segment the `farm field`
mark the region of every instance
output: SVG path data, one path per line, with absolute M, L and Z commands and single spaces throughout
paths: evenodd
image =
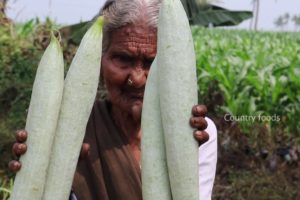
M 300 57 L 300 33 L 251 32 L 238 30 L 208 29 L 192 27 L 197 58 L 197 62 L 199 93 L 199 102 L 207 105 L 210 117 L 214 120 L 218 127 L 219 154 L 217 174 L 215 183 L 213 199 L 279 199 L 300 199 L 300 192 L 298 187 L 300 183 Z M 15 130 L 23 128 L 25 124 L 26 112 L 29 102 L 33 80 L 39 59 L 49 40 L 49 31 L 51 27 L 60 28 L 49 20 L 44 24 L 35 19 L 22 24 L 15 25 L 0 20 L 0 159 L 0 199 L 7 200 L 11 188 L 13 175 L 7 171 L 7 162 L 13 158 L 10 150 L 13 142 Z M 67 42 L 63 37 L 64 57 L 69 63 L 77 46 Z
M 219 153 L 217 174 L 214 189 L 214 199 L 300 199 L 300 193 L 297 188 L 300 182 L 299 150 L 300 140 L 300 124 L 299 120 L 300 108 L 300 35 L 296 33 L 255 32 L 217 29 L 204 29 L 194 28 L 193 33 L 197 59 L 199 94 L 199 100 L 206 105 L 218 127 Z

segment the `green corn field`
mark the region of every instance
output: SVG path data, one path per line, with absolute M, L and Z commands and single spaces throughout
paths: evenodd
M 247 134 L 254 123 L 261 123 L 268 124 L 271 128 L 280 126 L 290 133 L 296 136 L 300 136 L 300 47 L 300 34 L 296 33 L 285 33 L 255 32 L 231 30 L 211 29 L 204 29 L 194 28 L 193 31 L 197 59 L 198 79 L 200 95 L 200 99 L 207 96 L 212 92 L 219 92 L 224 102 L 221 102 L 219 108 L 220 113 L 227 113 L 234 116 L 252 116 L 256 119 L 241 120 L 241 125 Z

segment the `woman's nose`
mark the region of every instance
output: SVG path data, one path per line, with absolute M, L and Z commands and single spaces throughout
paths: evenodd
M 132 86 L 138 88 L 143 87 L 146 83 L 148 72 L 148 70 L 146 70 L 140 67 L 133 69 L 132 71 L 129 77 L 129 78 L 132 82 Z

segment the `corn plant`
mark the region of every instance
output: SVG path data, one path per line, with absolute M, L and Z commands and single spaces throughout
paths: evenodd
M 3 200 L 8 200 L 9 197 L 13 186 L 13 181 L 12 177 L 11 179 L 2 179 L 0 176 L 0 198 Z
M 220 108 L 223 112 L 227 112 L 233 115 L 238 116 L 244 115 L 249 116 L 278 116 L 280 121 L 269 120 L 265 121 L 258 121 L 258 123 L 265 123 L 273 127 L 284 124 L 285 129 L 295 134 L 299 135 L 300 127 L 299 119 L 300 109 L 300 87 L 299 83 L 300 71 L 300 36 L 294 33 L 280 33 L 239 31 L 235 30 L 207 29 L 193 28 L 195 47 L 197 56 L 198 78 L 198 82 L 201 88 L 200 95 L 205 96 L 208 91 L 207 86 L 214 81 L 218 83 L 217 87 L 223 94 L 225 102 Z M 242 122 L 248 127 L 253 125 L 253 122 Z

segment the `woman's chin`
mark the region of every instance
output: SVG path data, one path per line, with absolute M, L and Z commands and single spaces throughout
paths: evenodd
M 131 105 L 130 109 L 131 107 L 131 114 L 134 120 L 134 121 L 139 122 L 141 121 L 142 111 L 143 102 L 142 101 L 138 101 L 136 102 L 132 105 Z
M 121 112 L 126 113 L 133 118 L 134 121 L 139 122 L 141 121 L 141 117 L 143 104 L 143 98 L 137 98 L 129 97 L 128 99 L 127 95 L 125 98 L 109 98 L 109 99 L 113 105 L 120 109 Z

